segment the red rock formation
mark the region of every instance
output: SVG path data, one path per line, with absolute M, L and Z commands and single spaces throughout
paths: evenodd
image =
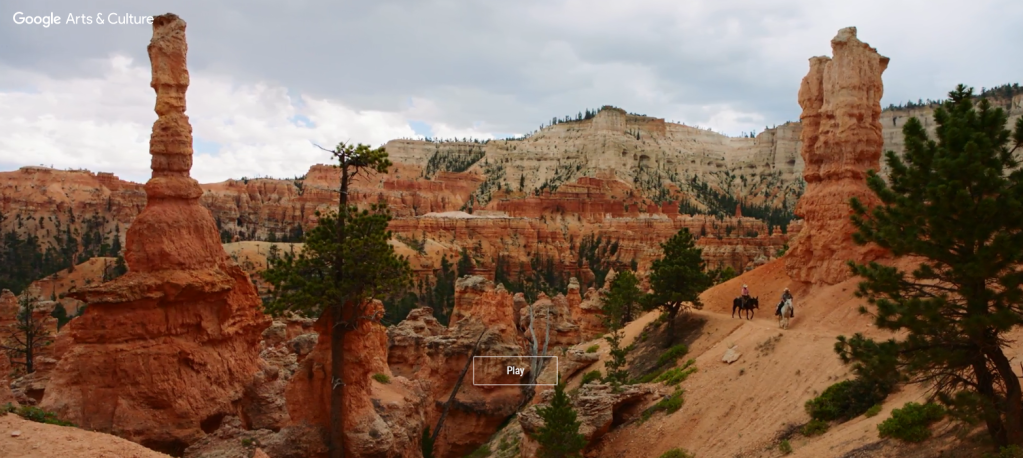
M 564 295 L 560 294 L 550 299 L 546 294 L 540 293 L 535 303 L 520 312 L 520 328 L 524 330 L 525 337 L 531 342 L 536 341 L 539 348 L 543 348 L 545 344 L 550 348 L 554 347 L 575 345 L 581 342 L 582 338 L 579 327 L 572 318 L 568 302 Z
M 25 373 L 24 358 L 6 359 L 9 367 L 3 375 L 12 377 L 7 387 L 20 404 L 35 405 L 42 399 L 50 374 L 57 362 L 55 358 L 58 349 L 64 350 L 63 341 L 58 338 L 57 320 L 51 316 L 56 303 L 52 301 L 42 301 L 38 299 L 39 290 L 30 286 L 22 293 L 29 296 L 34 302 L 33 320 L 41 325 L 48 334 L 51 343 L 34 349 L 32 373 Z M 5 288 L 0 295 L 0 342 L 6 341 L 14 334 L 22 334 L 16 328 L 21 307 L 21 299 Z M 25 340 L 23 334 L 19 340 Z M 52 344 L 55 339 L 58 344 Z
M 664 388 L 654 384 L 626 385 L 618 392 L 613 391 L 610 385 L 598 384 L 581 385 L 577 396 L 571 401 L 577 413 L 577 418 L 580 423 L 579 432 L 589 444 L 595 444 L 598 439 L 609 431 L 614 421 L 623 422 L 641 416 L 643 406 Z M 518 414 L 518 420 L 522 428 L 522 456 L 535 456 L 539 444 L 533 439 L 533 435 L 545 424 L 537 411 L 538 408 L 550 403 L 554 393 L 554 389 L 548 389 L 537 396 L 539 403 L 528 407 Z
M 0 352 L 0 406 L 10 403 L 13 404 L 17 404 L 10 387 L 10 382 L 9 375 L 11 371 L 11 366 L 7 354 L 3 352 Z
M 349 453 L 362 457 L 417 457 L 423 425 L 423 413 L 426 403 L 426 394 L 419 382 L 413 382 L 403 377 L 394 377 L 387 363 L 388 338 L 386 329 L 377 321 L 367 320 L 360 323 L 357 329 L 346 334 L 344 340 L 345 368 L 344 429 Z M 316 322 L 319 339 L 309 356 L 301 363 L 297 372 L 286 388 L 286 402 L 292 423 L 298 425 L 315 425 L 325 429 L 330 423 L 330 368 L 331 364 L 329 319 L 326 315 Z M 372 380 L 375 374 L 385 375 L 392 380 L 386 385 Z M 375 310 L 379 316 L 383 316 L 383 305 L 375 300 Z M 373 404 L 380 404 L 383 410 L 377 410 Z
M 447 400 L 474 347 L 479 339 L 478 356 L 488 356 L 477 360 L 464 380 L 446 419 L 435 447 L 437 457 L 457 457 L 465 455 L 487 440 L 508 417 L 514 413 L 525 397 L 520 387 L 492 385 L 523 383 L 520 376 L 507 374 L 505 370 L 508 364 L 527 366 L 528 361 L 516 357 L 527 354 L 524 340 L 512 321 L 516 300 L 507 291 L 480 277 L 464 277 L 457 282 L 454 312 L 449 328 L 445 328 L 438 323 L 428 308 L 413 310 L 406 320 L 388 329 L 389 341 L 388 365 L 395 375 L 426 381 L 430 399 L 438 401 L 426 411 L 427 424 L 434 427 L 443 410 L 442 403 Z
M 586 292 L 584 297 L 579 306 L 579 315 L 575 320 L 579 327 L 581 341 L 588 341 L 604 334 L 608 330 L 604 324 L 603 301 L 603 295 L 607 293 L 608 287 L 603 288 L 599 291 L 591 287 Z
M 802 156 L 806 164 L 803 174 L 807 187 L 794 212 L 805 220 L 805 225 L 785 256 L 787 269 L 791 278 L 807 282 L 834 284 L 852 276 L 846 261 L 868 262 L 884 255 L 884 251 L 876 246 L 857 246 L 850 236 L 856 231 L 849 218 L 851 211 L 848 202 L 854 196 L 869 207 L 880 202 L 866 185 L 865 178 L 868 169 L 879 170 L 879 160 L 883 143 L 880 100 L 883 92 L 881 76 L 890 59 L 878 54 L 875 49 L 857 39 L 855 27 L 841 29 L 832 42 L 834 58 L 816 57 L 810 59 L 810 71 L 802 81 L 798 100 L 802 108 Z
M 198 203 L 203 191 L 189 175 L 192 162 L 191 129 L 185 114 L 185 92 L 189 82 L 186 64 L 185 22 L 173 14 L 154 17 L 153 38 L 149 46 L 158 119 L 154 124 L 151 146 L 153 177 L 146 185 L 147 205 L 127 231 L 125 257 L 130 273 L 108 283 L 86 288 L 72 295 L 90 304 L 85 313 L 68 324 L 72 343 L 52 375 L 41 406 L 85 428 L 113 433 L 153 448 L 178 453 L 206 433 L 215 430 L 224 416 L 233 413 L 247 383 L 256 371 L 260 334 L 270 321 L 260 311 L 260 300 L 247 275 L 225 255 L 212 214 Z

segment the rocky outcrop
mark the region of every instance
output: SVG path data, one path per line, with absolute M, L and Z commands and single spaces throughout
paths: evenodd
M 579 306 L 579 316 L 575 319 L 579 329 L 581 341 L 588 341 L 604 334 L 607 330 L 604 321 L 603 305 L 604 305 L 603 297 L 607 292 L 609 288 L 603 288 L 598 291 L 591 287 L 587 289 L 584 297 Z
M 535 341 L 538 348 L 551 347 L 566 347 L 580 343 L 582 339 L 579 326 L 572 318 L 568 302 L 564 295 L 560 294 L 551 299 L 544 293 L 540 293 L 537 299 L 532 305 L 521 311 L 520 328 L 524 330 L 526 338 L 531 343 Z
M 528 361 L 518 357 L 526 354 L 525 343 L 513 320 L 516 300 L 509 292 L 480 277 L 468 276 L 457 281 L 456 298 L 451 324 L 445 329 L 432 315 L 432 310 L 425 308 L 413 310 L 404 321 L 388 329 L 389 342 L 388 365 L 395 375 L 422 380 L 429 389 L 429 398 L 436 401 L 427 411 L 427 425 L 435 426 L 454 387 L 467 363 L 472 364 L 449 410 L 435 448 L 437 457 L 456 457 L 465 455 L 487 440 L 508 417 L 514 414 L 526 396 L 520 387 L 499 385 L 520 384 L 530 375 Z M 522 367 L 528 371 L 522 374 L 507 374 L 506 369 L 509 364 Z M 467 360 L 478 342 L 477 356 L 483 356 L 473 361 Z
M 639 416 L 644 406 L 657 395 L 662 387 L 653 384 L 631 385 L 623 386 L 619 392 L 614 392 L 610 385 L 596 384 L 587 384 L 581 386 L 577 395 L 572 400 L 572 404 L 577 413 L 577 419 L 580 423 L 579 434 L 583 435 L 588 444 L 592 444 L 609 431 L 614 421 L 618 419 L 620 423 Z M 554 394 L 554 389 L 549 389 L 538 396 L 540 403 L 531 406 L 518 414 L 518 420 L 523 430 L 522 441 L 523 456 L 534 456 L 539 445 L 532 437 L 545 424 L 536 409 L 550 404 Z
M 185 447 L 217 429 L 224 417 L 235 413 L 245 387 L 259 368 L 257 345 L 270 320 L 260 312 L 261 302 L 247 275 L 224 253 L 212 214 L 198 203 L 203 191 L 189 175 L 192 162 L 191 129 L 185 112 L 185 94 L 189 81 L 186 63 L 185 22 L 173 14 L 154 17 L 152 40 L 148 48 L 152 64 L 157 116 L 150 143 L 153 177 L 145 186 L 147 204 L 126 233 L 125 256 L 130 272 L 114 281 L 79 290 L 71 295 L 89 304 L 84 314 L 68 324 L 71 343 L 53 373 L 40 406 L 84 428 L 113 433 L 155 449 L 180 454 Z
M 878 170 L 882 146 L 882 134 L 880 101 L 883 91 L 881 76 L 890 59 L 878 54 L 875 49 L 856 39 L 856 28 L 841 29 L 832 42 L 834 58 L 816 57 L 810 59 L 810 69 L 799 90 L 799 102 L 802 108 L 802 156 L 806 164 L 803 175 L 808 187 L 795 209 L 796 214 L 804 219 L 805 225 L 786 255 L 786 265 L 791 278 L 806 282 L 834 284 L 852 276 L 846 261 L 868 262 L 884 255 L 883 250 L 875 246 L 858 246 L 851 240 L 855 229 L 850 220 L 851 209 L 848 202 L 855 197 L 869 207 L 880 202 L 866 184 L 865 177 L 868 170 Z
M 427 406 L 427 393 L 419 376 L 403 377 L 400 372 L 393 372 L 388 366 L 388 337 L 386 329 L 375 320 L 362 320 L 356 329 L 345 334 L 343 342 L 343 353 L 345 357 L 345 371 L 343 375 L 345 386 L 343 427 L 348 452 L 361 457 L 419 457 L 419 443 L 424 425 L 424 410 Z M 326 438 L 330 422 L 331 339 L 329 318 L 325 315 L 317 323 L 319 338 L 311 352 L 301 363 L 285 389 L 286 403 L 292 426 L 318 428 Z M 382 316 L 382 303 L 374 301 L 375 316 Z M 374 379 L 374 375 L 380 378 L 386 377 L 387 384 Z M 310 450 L 308 456 L 321 456 Z
M 10 382 L 9 375 L 11 372 L 11 366 L 7 354 L 4 352 L 0 352 L 0 406 L 10 403 L 13 404 L 17 404 L 10 387 Z

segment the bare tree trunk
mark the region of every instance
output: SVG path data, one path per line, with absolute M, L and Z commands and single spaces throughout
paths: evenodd
M 343 408 L 344 390 L 345 385 L 343 380 L 344 368 L 344 360 L 343 341 L 347 331 L 343 324 L 342 311 L 341 307 L 334 306 L 332 311 L 331 330 L 331 397 L 330 401 L 331 415 L 331 428 L 330 433 L 332 458 L 344 458 L 344 412 Z
M 1019 380 L 1012 369 L 1011 364 L 999 347 L 995 344 L 988 353 L 1001 379 L 1005 389 L 1004 410 L 1005 422 L 1003 426 L 1006 431 L 1006 440 L 1009 445 L 1023 445 L 1023 408 L 1023 393 Z
M 535 314 L 533 305 L 529 305 L 529 312 L 530 316 L 529 329 L 531 336 L 531 356 L 533 356 L 531 363 L 530 385 L 536 382 L 540 368 L 540 365 L 538 364 L 536 356 L 538 356 L 538 344 L 536 335 L 534 329 Z
M 483 336 L 485 335 L 487 329 L 484 328 L 477 340 L 469 356 L 468 360 L 454 386 L 448 400 L 444 405 L 444 409 L 433 432 L 431 442 L 435 445 L 439 436 L 443 423 L 458 392 L 465 376 L 474 359 Z
M 345 453 L 344 432 L 344 383 L 343 379 L 344 369 L 344 359 L 343 340 L 348 328 L 348 324 L 345 319 L 345 308 L 347 304 L 344 297 L 345 291 L 341 291 L 342 296 L 332 308 L 331 337 L 331 423 L 330 439 L 331 445 L 331 458 L 344 458 Z M 339 245 L 335 260 L 336 270 L 336 283 L 339 287 L 343 284 L 344 276 L 344 255 L 343 251 L 346 240 L 346 224 L 349 180 L 348 157 L 340 156 L 341 178 L 338 217 L 338 239 Z M 351 314 L 353 319 L 358 319 L 357 314 Z

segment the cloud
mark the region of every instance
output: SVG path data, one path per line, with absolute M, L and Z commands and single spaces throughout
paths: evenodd
M 368 143 L 376 146 L 394 138 L 416 136 L 402 112 L 355 111 L 333 101 L 300 95 L 295 101 L 286 88 L 267 84 L 238 84 L 226 77 L 192 72 L 186 112 L 193 127 L 195 155 L 192 175 L 203 183 L 245 176 L 292 176 L 304 173 L 311 164 L 328 161 L 330 156 L 312 145 L 318 144 L 330 149 L 339 141 Z M 106 71 L 98 77 L 57 80 L 47 76 L 23 72 L 0 79 L 4 87 L 21 87 L 27 89 L 0 91 L 0 164 L 10 169 L 22 165 L 53 165 L 59 168 L 81 168 L 115 172 L 125 178 L 143 182 L 149 175 L 148 137 L 156 117 L 153 110 L 155 95 L 149 86 L 150 68 L 123 56 L 114 56 L 105 60 Z
M 882 104 L 942 97 L 959 82 L 979 87 L 1019 81 L 1023 66 L 1014 45 L 1023 39 L 1018 24 L 1023 22 L 1023 1 L 985 0 L 964 8 L 959 0 L 865 0 L 858 2 L 723 0 L 521 0 L 509 3 L 486 0 L 379 0 L 371 2 L 244 2 L 175 1 L 174 11 L 188 21 L 189 66 L 196 78 L 189 99 L 197 136 L 205 141 L 196 160 L 197 172 L 209 176 L 295 173 L 317 159 L 307 142 L 363 138 L 370 142 L 417 135 L 410 125 L 433 136 L 497 136 L 531 131 L 549 120 L 606 104 L 735 135 L 798 119 L 797 89 L 812 55 L 831 55 L 830 40 L 841 27 L 857 26 L 860 38 L 890 58 Z M 134 153 L 145 144 L 152 113 L 146 46 L 151 35 L 150 26 L 15 26 L 10 19 L 15 10 L 35 14 L 89 14 L 74 0 L 8 0 L 0 10 L 0 98 L 7 108 L 3 129 L 15 131 L 20 153 L 4 148 L 0 162 L 25 157 L 25 147 L 46 157 L 89 157 L 85 164 L 113 165 L 137 173 L 146 169 L 147 158 Z M 100 0 L 89 5 L 99 13 L 159 14 L 129 0 Z M 111 70 L 111 54 L 133 59 L 129 70 Z M 66 132 L 53 139 L 42 134 L 59 125 Z M 142 72 L 122 85 L 112 82 Z M 102 101 L 90 94 L 107 90 Z

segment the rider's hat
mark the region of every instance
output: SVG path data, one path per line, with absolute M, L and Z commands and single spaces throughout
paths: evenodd
M 743 284 L 743 287 L 747 287 L 747 285 L 745 284 Z
M 789 291 L 789 288 L 785 287 L 787 288 L 784 288 L 785 291 Z

